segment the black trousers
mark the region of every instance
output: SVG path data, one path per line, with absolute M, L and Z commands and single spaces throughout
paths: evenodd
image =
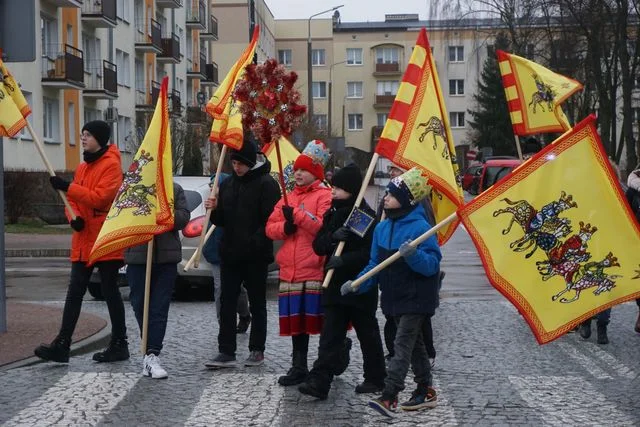
M 352 323 L 360 343 L 363 359 L 364 380 L 376 384 L 383 384 L 386 375 L 384 357 L 379 327 L 374 311 L 353 305 L 329 305 L 324 307 L 324 321 L 319 344 L 318 358 L 315 362 L 309 376 L 312 380 L 317 381 L 318 385 L 328 390 L 332 381 L 334 368 L 339 362 L 340 355 L 347 332 L 348 322 Z
M 268 263 L 221 263 L 221 301 L 220 328 L 218 338 L 219 352 L 229 355 L 235 356 L 237 345 L 236 337 L 237 303 L 242 283 L 247 290 L 250 311 L 252 319 L 249 342 L 249 351 L 265 351 L 267 324 L 266 295 L 266 282 L 268 270 Z
M 427 316 L 423 324 L 423 341 L 429 358 L 436 358 L 436 351 L 433 342 L 433 333 L 431 319 L 432 316 Z M 391 316 L 386 316 L 386 322 L 384 328 L 385 345 L 390 355 L 394 355 L 394 344 L 397 328 L 395 320 Z
M 125 310 L 121 295 L 117 284 L 118 270 L 123 265 L 122 261 L 115 260 L 98 262 L 93 266 L 89 267 L 83 262 L 72 262 L 70 281 L 66 297 L 61 328 L 59 335 L 64 338 L 71 339 L 79 317 L 83 300 L 94 266 L 99 270 L 101 279 L 101 291 L 107 305 L 112 326 L 112 339 L 126 338 Z

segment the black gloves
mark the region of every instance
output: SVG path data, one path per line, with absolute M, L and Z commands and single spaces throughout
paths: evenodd
M 55 190 L 60 190 L 65 192 L 69 190 L 68 189 L 70 185 L 70 183 L 61 178 L 56 175 L 57 176 L 51 176 L 49 179 L 52 186 Z
M 344 266 L 344 262 L 341 256 L 331 256 L 328 261 L 325 265 L 324 270 L 327 271 L 333 269 L 340 268 L 340 267 Z
M 293 208 L 292 206 L 284 205 L 283 204 L 282 209 L 282 210 L 285 220 L 288 222 L 294 223 Z
M 284 224 L 284 231 L 286 235 L 290 235 L 294 234 L 297 230 L 297 225 L 296 225 L 292 222 L 286 221 Z
M 332 239 L 335 241 L 346 241 L 351 238 L 353 234 L 349 229 L 349 228 L 343 226 L 343 227 L 338 228 L 337 230 L 332 233 Z
M 81 217 L 77 216 L 76 219 L 72 219 L 70 222 L 71 227 L 74 231 L 79 232 L 84 229 L 85 225 L 85 220 Z

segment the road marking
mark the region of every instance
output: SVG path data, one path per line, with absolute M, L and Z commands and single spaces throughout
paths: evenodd
M 620 376 L 629 379 L 635 379 L 638 377 L 638 373 L 631 368 L 627 366 L 611 354 L 597 346 L 589 345 L 585 347 L 588 349 L 586 350 L 592 353 L 618 374 Z
M 612 379 L 612 377 L 599 367 L 597 365 L 593 360 L 593 359 L 580 352 L 579 350 L 572 345 L 566 342 L 559 342 L 558 345 L 566 354 L 577 362 L 581 366 L 597 379 Z M 585 343 L 586 346 L 590 344 Z
M 598 389 L 590 383 L 579 377 L 571 376 L 527 376 L 523 377 L 509 376 L 509 380 L 516 389 L 522 399 L 541 417 L 545 424 L 554 425 L 561 425 L 592 424 L 597 419 L 602 419 L 602 414 L 606 414 L 607 424 L 619 426 L 631 426 L 635 425 L 636 420 L 620 410 L 614 403 L 608 401 L 605 396 L 597 391 Z M 564 402 L 563 406 L 558 405 Z
M 37 399 L 7 422 L 4 426 L 15 426 L 36 425 L 40 426 L 53 425 L 96 425 L 124 398 L 140 377 L 139 374 L 80 372 L 69 372 Z M 92 390 L 91 394 L 85 391 Z

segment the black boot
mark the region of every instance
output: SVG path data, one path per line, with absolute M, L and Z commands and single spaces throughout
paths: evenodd
M 333 374 L 337 376 L 341 375 L 347 368 L 350 362 L 350 350 L 352 346 L 352 340 L 346 337 L 339 355 L 338 363 L 335 367 Z
M 48 345 L 43 344 L 37 347 L 34 351 L 35 355 L 44 360 L 62 363 L 68 363 L 69 359 L 69 356 L 71 340 L 69 339 L 58 336 Z
M 599 324 L 601 325 L 597 325 L 597 343 L 600 344 L 608 344 L 609 340 L 607 334 L 607 325 Z
M 278 378 L 278 383 L 283 386 L 289 386 L 301 384 L 306 378 L 309 373 L 307 363 L 307 353 L 299 350 L 294 350 L 292 358 L 292 366 L 286 374 Z
M 321 400 L 326 400 L 328 395 L 329 387 L 323 386 L 322 381 L 320 381 L 316 378 L 312 374 L 307 377 L 306 381 L 299 386 L 298 389 L 300 393 L 314 397 Z
M 585 340 L 590 338 L 591 334 L 591 318 L 580 325 L 579 332 L 580 336 Z
M 93 360 L 97 362 L 111 362 L 127 360 L 130 356 L 128 348 L 128 343 L 126 338 L 119 338 L 113 339 L 113 337 L 108 347 L 102 352 L 95 353 L 93 356 Z

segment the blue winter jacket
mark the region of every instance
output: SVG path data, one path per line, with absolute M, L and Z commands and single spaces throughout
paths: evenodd
M 411 257 L 401 258 L 372 278 L 364 282 L 357 291 L 360 293 L 365 292 L 377 283 L 381 286 L 381 308 L 385 315 L 396 316 L 404 314 L 433 314 L 438 304 L 439 266 L 442 257 L 436 236 L 432 236 L 417 246 L 417 250 Z M 396 219 L 386 219 L 377 225 L 374 232 L 369 263 L 357 277 L 360 277 L 397 251 L 402 243 L 415 239 L 430 229 L 423 206 L 419 205 L 404 216 Z

